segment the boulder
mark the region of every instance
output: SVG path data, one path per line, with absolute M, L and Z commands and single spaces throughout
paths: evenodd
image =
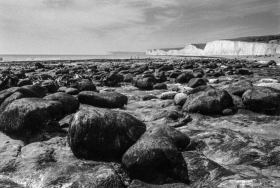
M 188 86 L 188 87 L 195 88 L 199 86 L 206 85 L 207 85 L 205 79 L 199 78 L 193 78 L 189 81 Z
M 151 94 L 147 95 L 146 95 L 142 97 L 143 102 L 144 101 L 153 99 L 157 98 L 155 95 Z
M 19 88 L 17 92 L 15 92 L 4 100 L 1 104 L 0 109 L 0 114 L 5 110 L 6 106 L 7 106 L 14 101 L 22 98 L 31 98 L 36 97 L 34 98 L 40 97 L 37 94 L 27 89 L 23 88 Z
M 158 126 L 156 127 L 152 127 L 146 131 L 136 143 L 126 151 L 122 158 L 122 162 L 124 166 L 128 169 L 133 179 L 138 179 L 146 182 L 150 182 L 159 181 L 159 179 L 163 177 L 166 179 L 169 177 L 184 183 L 189 183 L 188 174 L 187 164 L 184 160 L 180 151 L 188 146 L 191 140 L 185 135 L 179 131 L 169 126 Z
M 23 79 L 18 82 L 17 85 L 18 86 L 20 87 L 26 85 L 32 85 L 33 84 L 31 80 L 27 78 L 28 79 Z
M 84 92 L 80 92 L 78 96 L 79 101 L 84 104 L 87 104 L 98 107 L 111 108 L 121 108 L 125 105 L 127 104 L 128 100 L 127 96 L 124 95 L 116 92 L 108 92 L 100 93 L 92 91 L 82 91 Z
M 78 84 L 77 90 L 78 89 L 80 91 L 96 91 L 96 87 L 92 81 L 87 79 L 85 79 L 81 80 Z
M 221 114 L 223 110 L 229 107 L 232 107 L 233 105 L 232 99 L 228 92 L 224 90 L 217 90 L 213 89 L 205 92 L 200 92 L 194 93 L 189 95 L 183 107 L 183 111 L 188 112 L 194 113 L 209 114 Z
M 172 71 L 170 75 L 168 76 L 171 78 L 176 78 L 183 72 L 179 71 Z
M 271 61 L 267 62 L 267 65 L 270 66 L 276 66 L 278 64 L 273 60 L 269 60 Z
M 247 109 L 248 109 L 254 112 L 255 112 L 271 114 L 276 114 L 280 107 L 280 91 L 272 88 L 262 87 L 254 87 L 252 88 L 247 90 L 242 96 L 242 100 Z
M 132 82 L 134 75 L 130 73 L 123 75 L 123 82 Z
M 174 98 L 174 102 L 176 106 L 177 105 L 183 106 L 185 102 L 186 101 L 188 96 L 186 95 L 188 94 L 182 93 L 177 93 Z
M 75 95 L 79 94 L 79 90 L 75 88 L 67 88 L 65 92 L 66 93 L 71 95 Z
M 27 85 L 22 87 L 23 88 L 25 88 L 37 94 L 39 97 L 40 98 L 44 97 L 47 93 L 48 91 L 49 90 L 44 87 L 36 85 Z
M 158 89 L 159 90 L 163 89 L 167 89 L 167 85 L 163 83 L 157 83 L 159 84 L 155 84 L 153 87 L 153 89 Z
M 167 78 L 164 72 L 160 71 L 162 72 L 156 72 L 154 75 L 157 82 L 160 83 L 167 81 Z
M 46 88 L 48 89 L 48 93 L 53 93 L 58 92 L 56 91 L 60 88 L 59 87 L 55 81 L 51 80 L 46 80 L 42 82 L 41 85 L 41 86 Z
M 261 83 L 259 84 L 256 85 L 262 87 L 267 87 L 275 89 L 280 91 L 280 83 Z
M 46 67 L 42 64 L 38 62 L 36 63 L 35 64 L 35 68 L 37 69 L 41 69 Z
M 147 78 L 140 78 L 135 81 L 134 86 L 140 89 L 141 90 L 152 90 L 155 84 L 156 84 L 156 80 L 155 79 L 150 77 L 145 77 Z
M 79 109 L 79 104 L 80 106 L 78 99 L 66 93 L 64 93 L 58 92 L 58 93 L 47 95 L 49 96 L 44 97 L 44 99 L 53 101 L 57 101 L 61 102 L 64 114 L 74 113 L 75 112 Z
M 188 83 L 193 77 L 194 79 L 194 75 L 190 72 L 185 72 L 187 73 L 183 73 L 179 75 L 176 79 L 176 83 Z
M 168 91 L 170 92 L 165 92 L 160 95 L 160 98 L 163 100 L 170 99 L 174 99 L 174 98 L 177 93 L 176 91 Z
M 65 92 L 67 89 L 67 87 L 63 86 L 61 88 L 60 86 L 57 92 Z
M 185 94 L 186 93 L 188 95 L 200 92 L 204 92 L 215 89 L 213 86 L 209 85 L 202 85 L 204 86 L 199 86 L 195 88 L 190 90 L 186 90 Z
M 89 109 L 78 111 L 70 121 L 70 125 L 69 129 L 68 140 L 69 145 L 72 151 L 77 158 L 89 160 L 102 161 L 119 161 L 128 148 L 133 145 L 146 130 L 145 124 L 140 121 L 132 116 L 128 114 L 111 110 L 98 108 L 87 108 Z
M 47 121 L 52 120 L 61 116 L 62 106 L 61 102 L 54 101 L 50 101 L 38 98 L 25 98 L 19 99 L 14 101 L 8 105 L 0 116 L 0 130 L 5 133 L 9 135 L 15 135 L 24 137 L 28 137 L 32 133 L 40 129 Z
M 244 92 L 253 87 L 253 83 L 251 81 L 247 80 L 242 80 L 238 82 L 231 85 L 230 87 L 226 88 L 226 92 L 227 90 L 230 94 L 240 96 L 240 97 L 242 96 Z
M 111 73 L 108 75 L 103 76 L 100 81 L 101 81 L 101 82 L 103 85 L 113 87 L 118 86 L 121 84 L 119 83 L 123 81 L 123 76 L 119 74 L 117 74 L 113 72 L 114 73 Z

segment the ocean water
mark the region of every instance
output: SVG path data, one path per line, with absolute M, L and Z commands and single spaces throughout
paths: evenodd
M 154 56 L 142 55 L 129 54 L 125 55 L 0 55 L 3 59 L 2 61 L 4 62 L 13 61 L 35 61 L 54 60 L 78 60 L 97 59 L 136 59 L 155 58 L 176 58 L 173 56 L 174 57 L 168 56 Z

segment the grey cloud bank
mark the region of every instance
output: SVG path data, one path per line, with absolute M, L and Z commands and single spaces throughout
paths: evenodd
M 184 46 L 193 43 L 199 43 L 224 38 L 230 38 L 244 36 L 275 34 L 279 32 L 279 0 L 237 0 L 233 1 L 227 0 L 176 0 L 172 1 L 162 0 L 141 0 L 137 1 L 121 0 L 107 0 L 103 1 L 95 0 L 20 0 L 0 0 L 0 54 L 104 54 L 109 51 L 144 51 L 149 48 L 173 47 Z

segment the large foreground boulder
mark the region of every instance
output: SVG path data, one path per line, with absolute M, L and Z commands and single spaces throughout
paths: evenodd
M 9 135 L 13 135 L 27 137 L 32 133 L 33 133 L 42 127 L 47 121 L 55 119 L 56 117 L 60 117 L 61 115 L 62 106 L 60 102 L 54 101 L 50 101 L 38 98 L 24 98 L 17 100 L 13 101 L 12 103 L 8 105 L 0 116 L 0 131 L 1 131 Z
M 84 104 L 87 104 L 98 107 L 111 108 L 121 108 L 125 105 L 127 104 L 128 100 L 127 96 L 121 94 L 116 92 L 107 92 L 101 93 L 90 91 L 82 91 L 84 92 L 80 92 L 78 96 L 79 101 Z
M 190 140 L 187 136 L 173 128 L 169 126 L 161 126 L 159 127 L 153 127 L 147 130 L 136 143 L 130 148 L 126 152 L 123 156 L 122 161 L 124 165 L 129 171 L 132 177 L 133 178 L 141 180 L 148 182 L 161 182 L 161 178 L 165 179 L 172 178 L 175 180 L 187 183 L 189 182 L 187 166 L 184 160 L 180 151 L 188 146 L 190 142 Z
M 66 114 L 72 113 L 76 112 L 79 108 L 79 100 L 74 97 L 68 94 L 59 92 L 60 93 L 51 94 L 45 97 L 44 98 L 44 99 L 54 101 L 58 101 L 62 103 L 63 111 Z
M 221 90 L 212 89 L 205 92 L 201 92 L 190 94 L 187 99 L 183 107 L 183 111 L 188 112 L 194 113 L 209 114 L 221 114 L 223 110 L 234 105 L 233 104 L 232 98 L 227 91 Z
M 108 110 L 109 109 L 95 108 L 92 107 L 84 110 L 78 111 L 73 117 L 70 121 L 70 124 L 68 136 L 68 141 L 72 151 L 77 158 L 89 160 L 104 161 L 120 161 L 122 156 L 127 150 L 131 146 L 138 140 L 141 135 L 145 132 L 146 128 L 145 124 L 140 121 L 132 116 L 128 114 L 120 112 Z
M 272 88 L 264 87 L 253 87 L 252 89 L 248 89 L 242 96 L 242 100 L 247 109 L 248 109 L 255 112 L 271 114 L 276 114 L 279 112 L 280 106 L 280 91 Z

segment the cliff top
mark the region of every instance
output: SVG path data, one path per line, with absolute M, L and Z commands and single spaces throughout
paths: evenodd
M 254 42 L 269 43 L 269 41 L 274 40 L 280 40 L 280 34 L 276 35 L 272 35 L 260 36 L 253 36 L 243 37 L 232 39 L 222 39 L 225 40 L 235 41 L 250 42 Z

